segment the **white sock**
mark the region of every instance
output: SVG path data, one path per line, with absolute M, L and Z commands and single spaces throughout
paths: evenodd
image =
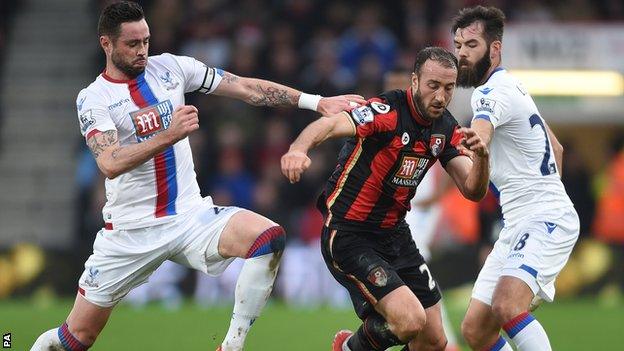
M 271 253 L 260 256 L 246 259 L 240 274 L 238 278 L 235 293 L 235 303 L 229 329 L 225 338 L 222 344 L 222 351 L 233 351 L 242 350 L 246 336 L 251 326 L 264 307 L 270 295 L 277 272 L 277 264 L 272 270 L 270 266 L 275 254 Z
M 488 348 L 487 351 L 513 351 L 513 349 L 507 341 L 501 336 L 499 336 L 499 338 L 496 343 Z
M 31 351 L 63 351 L 65 350 L 61 343 L 61 342 L 58 336 L 58 328 L 54 328 L 45 332 L 38 337 L 31 349 Z
M 503 327 L 516 346 L 518 351 L 551 351 L 552 349 L 547 334 L 542 326 L 532 315 L 527 312 L 524 312 L 506 323 Z

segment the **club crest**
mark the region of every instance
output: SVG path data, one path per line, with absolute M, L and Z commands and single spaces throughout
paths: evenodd
M 387 283 L 388 277 L 384 269 L 380 266 L 378 266 L 370 272 L 367 278 L 372 284 L 378 287 L 382 287 L 386 285 Z
M 444 148 L 445 144 L 445 135 L 441 134 L 434 134 L 431 136 L 430 143 L 430 150 L 432 155 L 437 158 L 442 152 Z

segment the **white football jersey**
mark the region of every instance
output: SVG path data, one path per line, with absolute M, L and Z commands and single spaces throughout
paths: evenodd
M 168 128 L 170 124 L 174 110 L 185 103 L 184 93 L 196 91 L 208 94 L 215 90 L 221 80 L 223 73 L 220 69 L 211 68 L 192 58 L 167 54 L 149 57 L 145 72 L 134 79 L 126 81 L 114 80 L 103 73 L 92 83 L 78 94 L 77 103 L 78 116 L 82 135 L 87 138 L 96 133 L 115 130 L 123 147 L 145 141 Z M 188 138 L 184 138 L 143 164 L 113 179 L 105 179 L 107 204 L 103 207 L 103 217 L 105 222 L 116 229 L 130 229 L 150 226 L 166 222 L 200 204 L 202 200 L 197 182 Z
M 498 192 L 505 223 L 514 223 L 522 218 L 543 212 L 547 210 L 573 206 L 562 183 L 544 121 L 531 97 L 517 80 L 504 69 L 499 67 L 494 71 L 486 82 L 474 90 L 471 100 L 473 112 L 473 120 L 480 118 L 490 121 L 494 128 L 494 132 L 490 145 L 490 178 L 493 191 Z

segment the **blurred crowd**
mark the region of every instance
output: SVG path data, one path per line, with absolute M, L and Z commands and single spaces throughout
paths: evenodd
M 411 71 L 414 55 L 422 47 L 432 45 L 450 47 L 449 21 L 459 8 L 483 2 L 467 0 L 342 1 L 314 0 L 211 0 L 146 0 L 138 2 L 144 6 L 151 32 L 150 54 L 168 52 L 195 57 L 210 66 L 222 68 L 235 74 L 272 80 L 308 92 L 326 96 L 355 92 L 369 98 L 384 90 L 384 75 L 391 71 Z M 282 286 L 282 295 L 293 300 L 309 301 L 307 285 L 328 284 L 326 300 L 336 305 L 345 299 L 325 275 L 314 277 L 325 270 L 317 247 L 323 220 L 315 208 L 315 200 L 321 186 L 334 168 L 340 142 L 330 142 L 311 153 L 312 165 L 300 183 L 291 186 L 280 173 L 279 160 L 297 133 L 315 117 L 315 113 L 292 109 L 273 109 L 252 107 L 233 99 L 188 95 L 187 103 L 197 106 L 200 112 L 200 129 L 191 136 L 199 184 L 203 195 L 211 195 L 215 203 L 249 208 L 278 222 L 286 228 L 294 258 L 286 257 L 282 272 L 299 280 L 298 286 Z M 563 181 L 581 217 L 582 235 L 592 234 L 617 248 L 624 268 L 624 220 L 624 151 L 620 140 L 614 142 L 610 159 L 599 178 L 589 172 L 572 145 L 566 145 Z M 500 0 L 486 2 L 504 9 L 510 22 L 573 21 L 624 21 L 624 3 L 619 0 L 522 1 Z M 81 138 L 76 139 L 78 147 L 76 248 L 82 263 L 90 253 L 95 233 L 102 227 L 101 208 L 105 201 L 102 175 Z M 494 198 L 490 197 L 469 212 L 461 212 L 469 221 L 460 219 L 457 226 L 443 230 L 456 232 L 454 238 L 442 235 L 443 246 L 479 245 L 487 249 L 499 227 L 500 213 Z M 93 77 L 102 71 L 104 55 L 94 51 Z M 109 1 L 93 1 L 92 11 L 94 30 L 98 13 Z M 0 61 L 2 56 L 7 24 L 4 20 L 0 24 Z M 205 289 L 205 299 L 219 299 L 212 290 L 202 288 L 201 278 L 196 291 L 200 294 Z M 17 1 L 2 0 L 0 5 L 3 20 L 6 13 Z M 184 273 L 176 273 L 172 267 L 170 273 L 161 275 L 167 284 L 169 278 L 183 279 Z M 150 293 L 143 291 L 133 297 L 139 302 L 147 300 Z M 226 275 L 221 282 L 224 291 L 232 288 Z M 451 216 L 456 205 L 450 200 L 446 215 Z M 178 293 L 162 289 L 156 291 L 176 298 Z M 624 290 L 624 272 L 619 272 L 620 284 Z
M 3 82 L 4 70 L 4 64 L 5 54 L 7 51 L 8 40 L 13 16 L 18 9 L 19 1 L 15 0 L 4 0 L 0 2 L 0 82 Z M 0 100 L 0 132 L 2 129 L 2 115 L 3 111 L 2 107 L 2 103 Z M 2 88 L 3 84 L 0 83 L 0 96 L 2 93 Z

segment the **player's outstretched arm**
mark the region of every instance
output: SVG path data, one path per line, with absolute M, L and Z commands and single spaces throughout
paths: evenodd
M 560 143 L 556 137 L 554 133 L 549 127 L 547 123 L 545 123 L 545 125 L 547 132 L 548 136 L 552 146 L 555 159 L 559 173 L 560 177 L 562 176 L 562 163 L 563 151 L 564 151 L 563 147 Z
M 238 99 L 255 106 L 286 106 L 303 108 L 313 110 L 325 115 L 332 115 L 349 109 L 353 107 L 350 102 L 358 104 L 365 104 L 366 100 L 362 96 L 353 94 L 330 97 L 324 97 L 303 93 L 295 89 L 273 82 L 261 79 L 242 77 L 237 76 L 229 72 L 224 72 L 222 80 L 214 92 L 214 94 Z
M 281 164 L 282 172 L 292 184 L 299 181 L 302 173 L 310 166 L 311 161 L 307 155 L 308 151 L 329 138 L 334 138 L 350 136 L 354 136 L 356 131 L 355 126 L 349 115 L 345 113 L 328 117 L 322 117 L 308 125 L 291 145 L 288 152 L 281 157 Z
M 90 135 L 86 141 L 93 154 L 100 169 L 107 178 L 112 179 L 135 168 L 144 163 L 156 155 L 185 137 L 193 131 L 199 128 L 197 110 L 194 106 L 180 106 L 174 111 L 169 128 L 150 139 L 140 143 L 126 146 L 121 146 L 118 139 L 117 131 L 111 130 L 100 132 Z
M 464 149 L 464 153 L 471 157 L 456 157 L 452 159 L 447 163 L 446 170 L 454 181 L 464 197 L 472 201 L 480 201 L 486 194 L 489 181 L 489 152 L 485 143 L 476 131 L 470 128 L 460 128 L 459 132 L 464 134 L 463 144 L 460 148 Z

